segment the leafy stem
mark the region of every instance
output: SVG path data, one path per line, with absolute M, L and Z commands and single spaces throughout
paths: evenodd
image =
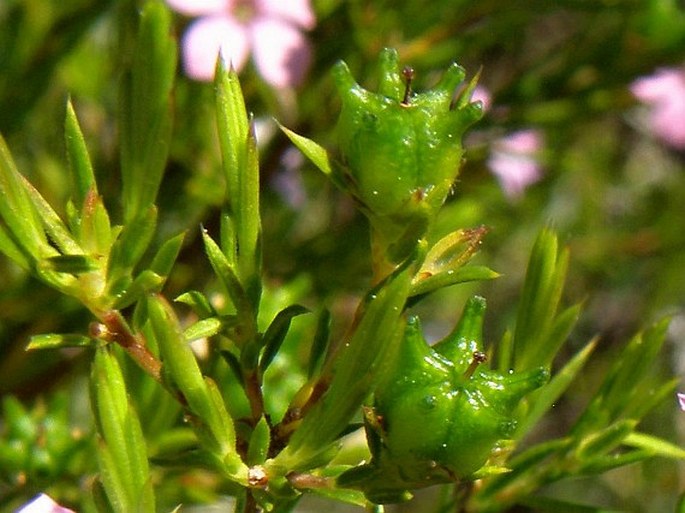
M 111 310 L 101 315 L 101 323 L 91 323 L 90 330 L 91 336 L 109 342 L 113 342 L 121 346 L 140 367 L 142 369 L 157 382 L 163 383 L 161 372 L 162 364 L 160 360 L 154 355 L 149 350 L 142 335 L 133 333 L 130 327 L 120 312 L 116 310 Z

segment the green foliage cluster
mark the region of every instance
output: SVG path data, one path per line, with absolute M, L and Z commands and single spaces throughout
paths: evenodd
M 380 513 L 407 499 L 412 510 L 481 512 L 630 510 L 629 490 L 654 492 L 638 506 L 656 511 L 685 507 L 659 484 L 685 455 L 676 442 L 675 369 L 664 356 L 670 350 L 668 313 L 682 318 L 683 159 L 630 128 L 632 102 L 625 85 L 656 66 L 677 63 L 685 54 L 685 13 L 673 1 L 535 2 L 525 8 L 496 2 L 411 2 L 319 0 L 312 76 L 294 100 L 266 89 L 251 69 L 242 78 L 219 62 L 213 85 L 195 84 L 179 76 L 173 17 L 161 0 L 69 1 L 10 0 L 0 5 L 0 96 L 0 387 L 0 507 L 12 511 L 40 491 L 81 512 L 170 511 L 231 496 L 235 511 L 306 511 L 313 496 Z M 546 131 L 546 178 L 517 201 L 504 197 L 485 168 L 490 141 L 502 131 L 533 125 Z M 654 461 L 665 468 L 611 494 L 612 475 Z M 484 112 L 471 96 L 479 79 L 493 91 L 495 108 Z M 256 139 L 265 112 L 280 119 L 282 132 Z M 349 69 L 365 78 L 378 60 L 376 94 L 358 84 Z M 596 505 L 573 488 L 575 481 L 599 496 Z M 588 299 L 564 307 L 567 277 L 571 297 Z M 293 145 L 308 159 L 292 168 Z M 465 73 L 482 65 L 480 75 L 464 84 Z M 401 75 L 399 55 L 416 68 Z M 448 68 L 439 81 L 432 70 Z

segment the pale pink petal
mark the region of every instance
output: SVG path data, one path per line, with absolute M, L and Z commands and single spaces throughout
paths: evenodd
M 493 144 L 493 149 L 487 164 L 500 183 L 503 190 L 507 196 L 515 198 L 521 195 L 526 188 L 540 179 L 542 175 L 542 170 L 537 158 L 538 154 L 542 147 L 542 136 L 537 130 L 521 130 L 501 139 Z
M 537 162 L 531 158 L 526 156 L 508 154 L 500 153 L 496 153 L 489 158 L 488 165 L 496 176 L 504 192 L 511 197 L 519 197 L 527 187 L 539 180 L 541 175 L 540 168 Z
M 676 149 L 685 149 L 685 103 L 681 101 L 665 105 L 657 105 L 650 114 L 649 119 L 650 127 L 654 134 L 661 139 L 667 144 Z
M 214 16 L 201 18 L 193 22 L 184 34 L 182 43 L 184 68 L 187 75 L 196 80 L 209 81 L 213 79 L 217 60 L 220 51 L 226 62 L 231 63 L 236 70 L 240 70 L 244 65 L 247 59 L 249 51 L 249 45 L 247 33 L 244 27 L 228 16 Z
M 520 154 L 532 154 L 541 150 L 542 146 L 542 138 L 540 134 L 537 130 L 529 129 L 524 130 L 520 130 L 512 133 L 497 142 L 497 149 L 506 152 Z
M 62 507 L 45 494 L 40 494 L 29 503 L 20 508 L 16 513 L 74 513 L 72 510 Z
M 489 91 L 485 86 L 478 84 L 474 89 L 471 97 L 471 101 L 474 102 L 480 101 L 482 104 L 484 113 L 490 108 L 492 101 L 491 93 Z
M 677 68 L 666 68 L 658 70 L 651 76 L 643 77 L 633 82 L 630 87 L 633 94 L 640 100 L 648 105 L 648 128 L 653 132 L 655 136 L 663 140 L 666 144 L 678 149 L 685 149 L 685 88 L 685 71 Z
M 220 14 L 228 14 L 233 8 L 236 0 L 166 0 L 166 3 L 174 10 L 187 16 L 198 16 Z
M 308 70 L 311 59 L 311 50 L 308 42 L 304 36 L 293 26 L 285 22 L 272 18 L 258 18 L 250 26 L 251 45 L 257 70 L 267 83 L 277 88 L 283 88 L 300 84 Z
M 260 16 L 283 19 L 305 29 L 312 29 L 316 23 L 316 19 L 309 0 L 254 0 L 254 3 Z
M 665 68 L 656 71 L 653 75 L 642 77 L 634 81 L 630 86 L 631 92 L 641 101 L 647 103 L 653 103 L 662 101 L 666 101 L 675 96 L 680 96 L 685 94 L 685 73 L 681 70 L 673 68 Z

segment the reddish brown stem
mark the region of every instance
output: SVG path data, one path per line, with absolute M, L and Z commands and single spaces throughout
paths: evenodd
M 256 370 L 248 372 L 245 376 L 245 391 L 251 407 L 251 415 L 254 423 L 258 422 L 264 412 L 264 405 L 263 398 L 259 376 Z
M 146 346 L 144 338 L 138 334 L 134 334 L 119 311 L 115 310 L 111 310 L 104 313 L 101 318 L 103 324 L 105 329 L 97 332 L 97 328 L 92 328 L 94 335 L 101 339 L 116 343 L 124 349 L 144 371 L 152 377 L 158 382 L 162 383 L 161 372 L 161 361 L 152 354 Z

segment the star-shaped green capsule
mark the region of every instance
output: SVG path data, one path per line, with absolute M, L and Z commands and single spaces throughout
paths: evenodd
M 386 48 L 381 54 L 379 92 L 373 93 L 361 87 L 354 79 L 345 63 L 340 61 L 333 70 L 334 80 L 342 100 L 342 108 L 338 123 L 338 133 L 341 168 L 335 170 L 339 183 L 354 196 L 371 222 L 376 243 L 381 245 L 391 263 L 396 263 L 406 256 L 419 238 L 423 235 L 445 200 L 458 175 L 463 155 L 462 136 L 467 128 L 482 116 L 481 102 L 469 102 L 475 79 L 455 99 L 455 90 L 465 77 L 464 69 L 455 63 L 450 66 L 434 89 L 414 95 L 409 88 L 413 72 L 409 67 L 400 71 L 397 52 Z
M 365 410 L 366 432 L 372 454 L 371 462 L 348 471 L 339 478 L 339 485 L 362 489 L 371 502 L 382 503 L 400 502 L 411 497 L 410 490 L 472 477 L 484 466 L 499 443 L 511 437 L 516 425 L 514 411 L 523 397 L 546 382 L 549 373 L 543 368 L 517 373 L 504 374 L 485 368 L 481 342 L 485 300 L 476 296 L 468 302 L 461 320 L 452 334 L 431 348 L 425 341 L 417 318 L 410 319 L 403 340 L 394 357 L 387 362 L 384 377 L 376 392 L 374 406 Z

